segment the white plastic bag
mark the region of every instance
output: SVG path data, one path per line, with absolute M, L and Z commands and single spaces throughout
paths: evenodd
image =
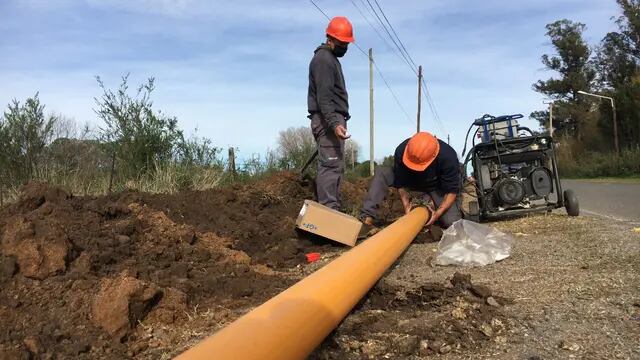
M 439 244 L 434 264 L 443 265 L 482 266 L 502 260 L 510 256 L 512 246 L 514 238 L 491 227 L 466 220 L 458 220 L 445 230 Z

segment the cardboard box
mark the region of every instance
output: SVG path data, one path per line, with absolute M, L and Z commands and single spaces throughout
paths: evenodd
M 356 243 L 358 234 L 361 228 L 362 224 L 359 220 L 355 218 L 324 206 L 314 201 L 305 200 L 296 222 L 296 226 L 303 230 L 352 247 Z

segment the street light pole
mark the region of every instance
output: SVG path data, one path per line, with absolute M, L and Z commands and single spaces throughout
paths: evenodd
M 617 121 L 617 114 L 614 99 L 610 98 L 612 108 L 613 116 L 613 122 L 614 138 L 615 144 L 616 154 L 619 158 L 620 155 L 619 142 L 618 136 Z
M 584 91 L 578 91 L 579 94 L 595 97 L 597 98 L 610 100 L 612 108 L 613 114 L 613 125 L 614 139 L 614 143 L 616 154 L 619 158 L 620 153 L 619 144 L 618 132 L 617 123 L 617 117 L 615 103 L 614 98 L 596 94 L 588 93 Z

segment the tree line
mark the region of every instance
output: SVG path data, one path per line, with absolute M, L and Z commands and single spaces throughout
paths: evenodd
M 580 91 L 611 97 L 615 100 L 619 140 L 621 149 L 637 149 L 640 144 L 640 0 L 616 0 L 621 10 L 621 14 L 615 21 L 618 29 L 605 35 L 597 45 L 591 47 L 584 39 L 585 24 L 564 19 L 546 25 L 547 34 L 555 53 L 542 55 L 542 62 L 546 69 L 553 71 L 557 76 L 544 80 L 538 80 L 532 88 L 553 101 L 553 123 L 554 133 L 566 139 L 572 139 L 571 144 L 575 152 L 609 152 L 614 148 L 613 131 L 613 109 L 610 102 L 579 93 Z M 537 120 L 543 128 L 549 129 L 549 110 L 542 110 L 531 113 L 531 117 Z
M 60 114 L 47 114 L 38 93 L 22 102 L 14 99 L 0 116 L 0 200 L 3 203 L 7 192 L 14 197 L 21 185 L 33 180 L 44 181 L 62 186 L 76 194 L 95 194 L 122 190 L 127 188 L 154 192 L 173 192 L 185 189 L 201 190 L 218 186 L 225 183 L 250 180 L 276 171 L 300 169 L 315 149 L 315 143 L 309 127 L 291 127 L 280 132 L 276 141 L 276 147 L 261 155 L 254 154 L 230 169 L 221 148 L 214 145 L 210 138 L 194 136 L 187 137 L 178 126 L 178 119 L 157 109 L 152 99 L 156 80 L 152 78 L 134 88 L 130 88 L 129 76 L 125 75 L 116 89 L 107 88 L 100 77 L 95 78 L 103 94 L 95 99 L 94 109 L 100 124 L 94 128 L 86 125 L 80 130 L 76 122 Z M 362 165 L 356 169 L 359 145 L 351 140 L 347 142 L 346 163 L 352 173 L 364 173 Z

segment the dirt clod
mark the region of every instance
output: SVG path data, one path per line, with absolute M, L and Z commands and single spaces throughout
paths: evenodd
M 478 297 L 482 299 L 486 299 L 492 295 L 491 289 L 485 286 L 477 284 L 473 284 L 469 289 L 471 293 Z
M 93 302 L 92 307 L 92 319 L 94 323 L 102 328 L 109 334 L 118 340 L 120 340 L 126 336 L 133 325 L 144 318 L 149 311 L 159 300 L 163 294 L 157 286 L 140 281 L 123 272 L 118 277 L 111 279 L 103 279 L 100 285 L 100 290 Z
M 32 182 L 22 187 L 19 206 L 22 210 L 35 210 L 47 202 L 54 204 L 70 199 L 71 195 L 59 187 L 51 186 L 46 183 L 38 182 Z
M 65 271 L 67 266 L 67 258 L 71 246 L 65 233 L 61 226 L 57 222 L 31 221 L 21 215 L 9 219 L 5 226 L 2 238 L 2 253 L 6 256 L 15 256 L 21 274 L 28 277 L 42 280 L 52 275 Z
M 38 339 L 34 337 L 28 337 L 23 340 L 23 342 L 29 352 L 33 355 L 39 355 L 41 352 L 41 345 Z
M 187 310 L 187 295 L 182 291 L 172 288 L 167 288 L 163 290 L 163 295 L 160 301 L 154 309 L 149 313 L 148 318 L 151 322 L 156 322 L 167 324 L 173 324 L 178 319 L 183 317 Z

